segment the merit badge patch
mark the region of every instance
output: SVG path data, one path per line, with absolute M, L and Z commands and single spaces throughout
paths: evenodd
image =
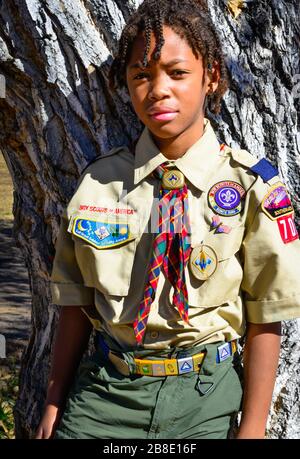
M 72 233 L 75 235 L 88 242 L 93 246 L 99 249 L 114 247 L 132 239 L 134 239 L 130 233 L 128 224 L 118 223 L 113 222 L 113 223 L 95 221 L 93 220 L 84 219 L 77 217 L 73 223 Z
M 196 278 L 203 281 L 208 279 L 216 270 L 218 261 L 217 256 L 214 250 L 210 247 L 205 245 L 200 246 L 196 247 L 192 250 L 190 257 L 190 267 L 193 274 Z
M 288 194 L 285 186 L 280 181 L 273 186 L 271 188 L 264 198 L 261 205 L 264 212 L 271 220 L 276 220 L 278 225 L 279 231 L 282 239 L 284 243 L 288 243 L 298 239 L 298 233 L 295 225 L 294 216 L 294 210 L 290 198 Z
M 208 198 L 209 204 L 213 211 L 220 215 L 224 216 L 224 217 L 237 215 L 241 212 L 242 208 L 243 200 L 246 194 L 245 189 L 239 184 L 235 182 L 231 181 L 222 181 L 214 185 L 209 191 Z

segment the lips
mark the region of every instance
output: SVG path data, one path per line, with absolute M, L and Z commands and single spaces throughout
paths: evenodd
M 174 119 L 177 115 L 178 113 L 179 112 L 172 107 L 163 106 L 161 107 L 153 107 L 148 110 L 147 113 L 152 118 L 159 121 L 166 121 Z

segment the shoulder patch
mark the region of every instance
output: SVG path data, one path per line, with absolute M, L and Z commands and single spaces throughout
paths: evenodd
M 264 182 L 268 182 L 269 180 L 278 175 L 278 171 L 267 159 L 263 158 L 262 159 L 255 164 L 255 165 L 250 168 L 252 172 L 256 173 L 257 174 L 262 178 Z
M 112 149 L 108 152 L 102 155 L 99 155 L 94 158 L 88 162 L 81 172 L 82 175 L 88 167 L 100 159 L 108 157 L 120 152 L 122 150 L 126 148 L 128 148 L 124 146 L 120 147 L 117 147 Z

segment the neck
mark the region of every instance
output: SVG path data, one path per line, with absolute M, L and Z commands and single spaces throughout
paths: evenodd
M 165 139 L 157 137 L 153 135 L 154 140 L 161 153 L 168 159 L 175 160 L 183 156 L 189 148 L 201 138 L 203 134 L 204 128 L 203 123 L 200 128 L 198 127 L 193 133 L 187 130 L 175 137 Z

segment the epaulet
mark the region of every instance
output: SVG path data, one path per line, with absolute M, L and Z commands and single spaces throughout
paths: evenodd
M 262 178 L 264 182 L 268 182 L 270 180 L 274 177 L 278 175 L 278 171 L 276 167 L 273 166 L 271 162 L 264 158 L 258 160 L 258 158 L 245 150 L 232 150 L 231 153 L 234 160 L 245 166 L 249 169 L 254 173 L 258 175 Z
M 278 169 L 273 166 L 271 162 L 264 158 L 263 158 L 257 162 L 252 168 L 250 168 L 252 172 L 256 173 L 258 175 L 262 178 L 264 182 L 267 182 L 279 174 Z
M 95 157 L 90 161 L 88 162 L 81 172 L 82 175 L 88 167 L 99 160 L 113 155 L 119 152 L 125 148 L 123 147 L 115 147 L 106 153 L 102 155 L 99 155 Z

